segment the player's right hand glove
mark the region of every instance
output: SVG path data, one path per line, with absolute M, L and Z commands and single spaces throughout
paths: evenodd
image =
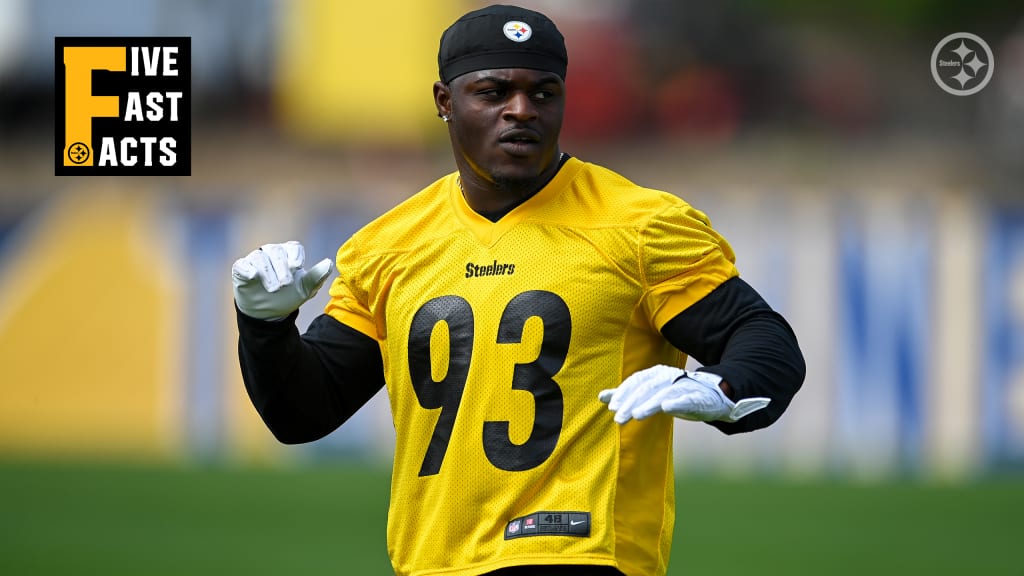
M 615 412 L 614 421 L 623 425 L 631 419 L 641 420 L 658 413 L 665 413 L 681 419 L 700 421 L 718 421 L 733 422 L 768 405 L 771 399 L 763 397 L 746 398 L 733 403 L 720 388 L 721 376 L 706 372 L 694 372 L 663 365 L 656 366 L 638 371 L 627 378 L 616 388 L 599 392 L 599 400 L 608 404 L 609 409 Z
M 303 245 L 296 241 L 291 241 L 281 244 L 265 244 L 244 257 L 236 260 L 232 267 L 232 278 L 235 301 L 240 311 L 250 317 L 266 320 L 279 320 L 287 316 L 316 294 L 325 281 L 332 268 L 332 261 L 326 258 L 308 270 L 302 268 L 305 256 Z

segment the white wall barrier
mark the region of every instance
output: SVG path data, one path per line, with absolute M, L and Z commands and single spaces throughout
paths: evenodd
M 689 190 L 680 193 L 705 213 L 734 246 L 742 275 L 793 323 L 808 362 L 808 380 L 779 424 L 757 433 L 727 438 L 708 426 L 682 421 L 677 426 L 677 465 L 683 470 L 745 473 L 830 474 L 869 478 L 909 473 L 953 479 L 1024 464 L 1024 206 L 998 206 L 969 191 L 866 189 L 841 191 L 805 190 Z M 246 400 L 237 365 L 235 327 L 229 277 L 230 262 L 262 243 L 295 239 L 305 242 L 310 260 L 333 256 L 341 242 L 385 208 L 351 199 L 357 195 L 323 195 L 350 200 L 294 202 L 296 190 L 282 190 L 216 209 L 164 202 L 160 212 L 168 225 L 153 233 L 168 236 L 159 244 L 179 253 L 159 256 L 180 273 L 165 275 L 180 283 L 184 343 L 180 347 L 180 438 L 186 457 L 204 459 L 280 460 L 333 458 L 354 453 L 388 461 L 394 439 L 386 399 L 382 393 L 346 425 L 323 440 L 304 447 L 278 447 Z M 14 225 L 6 224 L 0 242 L 9 269 L 20 250 Z M 309 323 L 328 299 L 325 290 L 300 313 L 300 328 Z
M 1024 209 L 999 208 L 962 191 L 851 190 L 846 192 L 751 190 L 714 190 L 683 193 L 690 202 L 707 213 L 736 249 L 741 273 L 792 321 L 808 361 L 808 376 L 803 390 L 778 425 L 755 434 L 726 437 L 706 426 L 681 422 L 677 427 L 677 463 L 680 469 L 801 474 L 842 474 L 868 478 L 907 472 L 954 478 L 1024 462 Z M 214 259 L 226 263 L 258 242 L 289 236 L 305 240 L 312 259 L 330 254 L 375 211 L 351 205 L 340 208 L 318 207 L 296 218 L 289 230 L 271 227 L 259 213 L 230 213 L 231 235 L 203 248 L 219 252 Z M 300 451 L 306 457 L 362 452 L 389 459 L 393 436 L 385 398 L 380 394 L 365 410 L 333 435 Z M 327 298 L 323 293 L 300 315 L 300 326 L 310 322 Z M 224 347 L 228 373 L 234 368 L 233 348 Z M 232 342 L 234 323 L 226 324 L 226 342 Z M 196 314 L 196 322 L 210 324 L 210 314 Z M 226 276 L 217 273 L 205 281 L 223 283 Z M 207 437 L 196 445 L 224 443 Z M 195 326 L 194 335 L 214 328 Z M 215 374 L 223 368 L 207 366 L 205 370 Z M 278 213 L 271 202 L 266 214 Z M 211 424 L 194 430 L 214 430 Z

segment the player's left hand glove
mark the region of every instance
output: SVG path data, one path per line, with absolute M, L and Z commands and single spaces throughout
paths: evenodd
M 721 376 L 706 372 L 694 372 L 663 365 L 656 366 L 636 372 L 624 380 L 620 386 L 614 389 L 604 390 L 599 393 L 599 400 L 608 404 L 609 409 L 615 412 L 614 420 L 621 425 L 632 419 L 642 420 L 660 412 L 684 419 L 698 421 L 719 421 L 733 422 L 768 405 L 771 399 L 762 397 L 743 399 L 733 403 L 720 388 Z

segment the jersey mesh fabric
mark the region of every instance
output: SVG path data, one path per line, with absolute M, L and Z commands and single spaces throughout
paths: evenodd
M 672 418 L 664 415 L 619 427 L 597 397 L 600 390 L 617 386 L 626 375 L 658 363 L 682 366 L 686 358 L 661 338 L 660 326 L 736 273 L 732 250 L 701 213 L 671 194 L 642 188 L 609 170 L 571 158 L 545 188 L 494 224 L 471 210 L 460 193 L 454 173 L 444 177 L 362 229 L 340 248 L 327 314 L 380 341 L 396 438 L 388 528 L 388 549 L 398 575 L 470 575 L 508 566 L 531 564 L 612 564 L 629 576 L 665 574 L 673 529 Z M 588 512 L 591 519 L 589 536 L 543 535 L 505 539 L 505 528 L 513 518 L 547 511 Z

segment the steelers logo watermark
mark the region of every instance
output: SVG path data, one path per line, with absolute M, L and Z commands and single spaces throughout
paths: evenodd
M 995 65 L 992 51 L 986 42 L 975 34 L 959 32 L 948 35 L 937 44 L 931 56 L 931 69 L 934 80 L 947 93 L 958 96 L 967 96 L 977 93 L 985 87 L 991 79 Z

